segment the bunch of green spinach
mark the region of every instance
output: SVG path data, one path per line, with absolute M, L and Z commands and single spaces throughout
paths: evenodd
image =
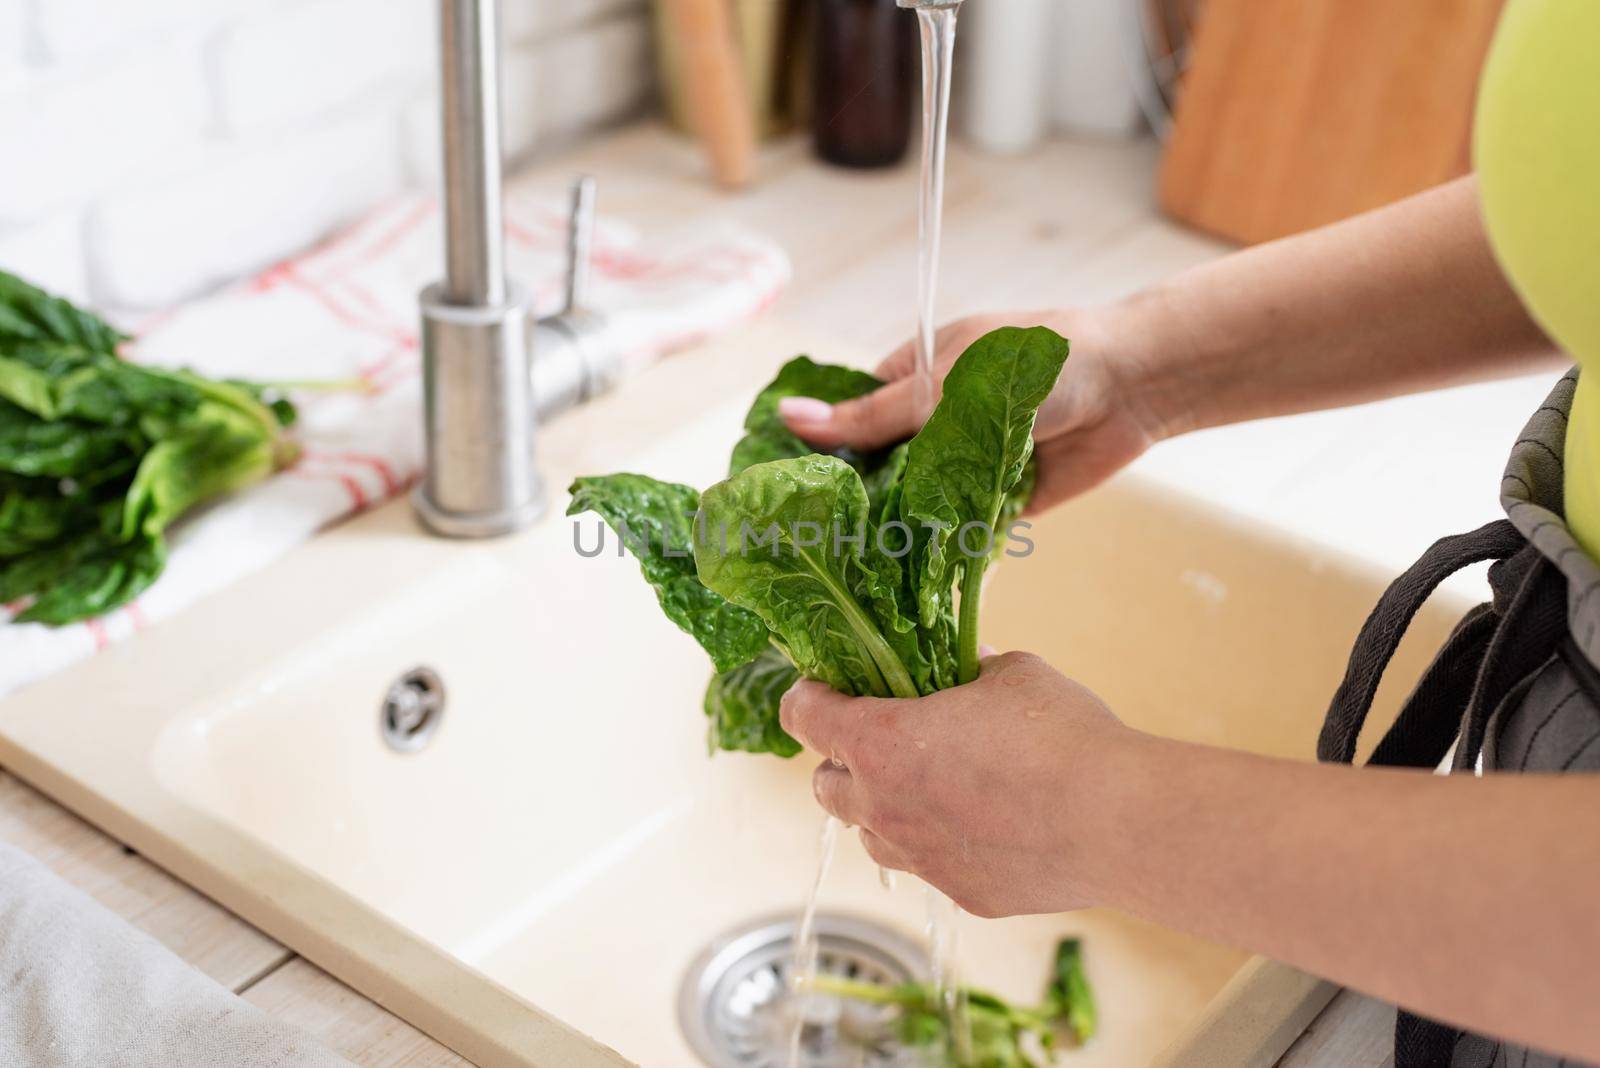
M 161 574 L 166 562 L 165 532 L 169 524 L 194 505 L 262 478 L 293 461 L 297 450 L 284 431 L 295 419 L 294 407 L 264 386 L 130 364 L 115 353 L 124 337 L 102 319 L 0 270 L 0 602 L 27 602 L 16 620 L 60 625 L 100 615 L 133 599 Z
M 1006 528 L 1022 509 L 1032 488 L 1032 430 L 1037 408 L 1053 387 L 1069 352 L 1068 342 L 1045 327 L 999 329 L 975 341 L 950 367 L 939 403 L 916 437 L 889 448 L 821 454 L 790 432 L 777 413 L 780 399 L 803 395 L 834 403 L 867 394 L 883 384 L 872 374 L 797 357 L 755 398 L 732 456 L 729 477 L 704 491 L 629 473 L 576 479 L 568 514 L 596 511 L 638 559 L 664 613 L 705 647 L 717 672 L 705 697 L 712 748 L 793 755 L 801 748 L 778 724 L 778 699 L 801 674 L 856 695 L 916 697 L 974 679 L 978 668 L 978 589 L 989 563 L 1004 549 Z
M 943 1063 L 954 1068 L 1047 1068 L 1059 1033 L 1065 1031 L 1078 1046 L 1092 1038 L 1098 1023 L 1093 994 L 1084 970 L 1080 939 L 1069 938 L 1059 941 L 1043 1004 L 1035 1008 L 1013 1005 L 993 993 L 973 988 L 962 988 L 952 1000 L 960 1007 L 953 1014 L 933 985 L 913 981 L 888 987 L 823 973 L 806 984 L 808 991 L 891 1007 L 896 1011 L 897 1037 L 902 1045 L 938 1055 Z

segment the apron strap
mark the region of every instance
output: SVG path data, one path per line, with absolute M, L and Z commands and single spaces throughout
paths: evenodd
M 1460 569 L 1487 560 L 1499 560 L 1515 554 L 1526 542 L 1509 520 L 1500 519 L 1469 533 L 1439 539 L 1385 591 L 1356 639 L 1343 681 L 1333 698 L 1318 741 L 1317 758 L 1324 762 L 1352 763 L 1356 746 L 1385 670 L 1415 614 L 1443 580 Z M 1478 630 L 1478 623 L 1463 641 L 1473 652 L 1482 650 L 1487 639 Z M 1448 673 L 1436 660 L 1428 675 L 1439 675 L 1434 688 L 1443 690 L 1449 686 L 1442 676 Z
M 1529 687 L 1539 669 L 1556 654 L 1568 631 L 1566 603 L 1566 579 L 1530 542 L 1516 555 L 1491 568 L 1491 583 L 1496 589 L 1496 600 L 1510 582 L 1517 582 L 1508 606 L 1497 609 L 1500 621 L 1485 651 L 1460 726 L 1460 738 L 1453 763 L 1456 770 L 1472 770 L 1484 745 L 1487 725 L 1492 714 L 1512 695 Z
M 1393 1061 L 1394 1068 L 1449 1068 L 1462 1033 L 1453 1027 L 1400 1010 L 1397 1013 L 1394 1035 L 1395 1051 Z
M 1435 768 L 1456 740 L 1455 769 L 1472 769 L 1483 747 L 1489 719 L 1501 704 L 1527 688 L 1567 637 L 1566 582 L 1560 572 L 1505 519 L 1466 534 L 1440 539 L 1385 592 L 1356 639 L 1344 678 L 1330 706 L 1318 744 L 1319 760 L 1350 763 L 1384 672 L 1418 609 L 1447 576 L 1474 563 L 1494 559 L 1489 578 L 1495 598 L 1465 614 L 1419 681 L 1371 758 L 1371 764 Z M 1395 1068 L 1433 1068 L 1450 1064 L 1461 1033 L 1458 1029 L 1399 1010 L 1395 1023 Z
M 1490 604 L 1477 605 L 1464 616 L 1418 682 L 1393 724 L 1368 761 L 1374 765 L 1436 769 L 1459 733 L 1461 712 L 1469 705 L 1478 672 L 1473 667 L 1481 662 L 1500 620 Z

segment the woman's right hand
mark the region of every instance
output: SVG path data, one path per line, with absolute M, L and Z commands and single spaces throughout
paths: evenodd
M 1038 480 L 1028 513 L 1039 513 L 1102 482 L 1168 434 L 1164 425 L 1138 397 L 1132 385 L 1144 379 L 1148 358 L 1134 346 L 1142 334 L 1123 305 L 1092 309 L 971 316 L 947 324 L 937 332 L 935 373 L 940 382 L 956 358 L 976 339 L 1001 326 L 1047 325 L 1071 341 L 1071 353 L 1056 387 L 1040 408 L 1034 430 Z M 870 448 L 902 440 L 918 432 L 930 409 L 918 404 L 913 376 L 915 342 L 906 342 L 881 364 L 876 373 L 888 383 L 870 395 L 831 406 L 811 398 L 785 398 L 778 409 L 792 431 L 807 441 L 827 449 L 843 445 Z

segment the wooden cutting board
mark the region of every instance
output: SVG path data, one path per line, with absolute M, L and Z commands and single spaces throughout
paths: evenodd
M 1290 234 L 1370 209 L 1465 173 L 1469 167 L 1469 142 L 1477 79 L 1504 0 L 1206 0 L 1160 173 L 1160 201 L 1168 214 L 1206 231 L 1248 244 Z

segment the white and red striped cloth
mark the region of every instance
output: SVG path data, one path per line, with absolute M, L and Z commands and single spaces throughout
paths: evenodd
M 0 695 L 78 661 L 277 559 L 327 525 L 402 492 L 419 476 L 422 459 L 417 292 L 441 273 L 440 219 L 434 200 L 413 197 L 389 204 L 311 251 L 212 296 L 131 325 L 140 336 L 128 354 L 134 359 L 192 368 L 210 375 L 273 380 L 363 378 L 373 387 L 369 394 L 297 394 L 304 457 L 295 467 L 184 519 L 170 534 L 170 559 L 164 575 L 136 601 L 100 619 L 60 628 L 0 622 Z M 772 302 L 790 276 L 787 256 L 770 240 L 730 227 L 696 227 L 693 235 L 655 245 L 639 242 L 626 227 L 600 220 L 594 238 L 589 302 L 607 316 L 612 341 L 641 363 L 749 319 Z M 558 307 L 563 291 L 566 216 L 562 206 L 512 193 L 506 203 L 507 256 L 510 275 L 531 286 L 540 312 Z

